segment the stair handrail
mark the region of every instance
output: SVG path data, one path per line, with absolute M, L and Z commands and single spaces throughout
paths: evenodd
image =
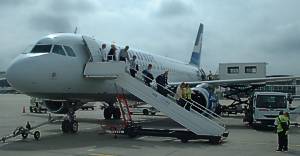
M 226 127 L 225 121 L 222 120 L 222 117 L 217 114 L 209 109 L 203 106 L 197 102 L 193 100 L 191 102 L 183 98 L 182 98 L 185 102 L 185 104 L 188 103 L 195 107 L 199 108 L 201 110 L 207 115 L 221 123 L 219 123 L 222 127 Z M 177 103 L 176 99 L 174 99 L 174 95 L 177 95 L 173 91 L 168 88 L 167 87 L 153 81 L 155 79 L 152 79 L 152 82 L 154 84 L 158 85 L 168 91 L 168 93 L 172 93 L 173 95 L 172 97 L 168 96 L 168 98 L 176 102 Z M 150 78 L 141 72 L 135 69 L 133 69 L 136 73 L 136 77 L 133 77 L 142 82 L 144 82 L 144 80 L 142 79 L 146 78 L 150 79 L 152 78 Z M 130 72 L 129 71 L 130 67 L 126 66 L 125 68 L 125 72 L 131 76 Z M 155 87 L 152 85 L 149 86 L 156 91 L 157 91 Z M 212 120 L 201 113 L 197 112 L 202 115 L 206 118 L 210 120 Z M 142 77 L 137 77 L 137 75 L 140 76 Z M 197 105 L 194 104 L 196 103 Z

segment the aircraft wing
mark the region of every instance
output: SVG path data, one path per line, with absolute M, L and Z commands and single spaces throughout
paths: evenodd
M 283 81 L 292 80 L 300 77 L 271 77 L 269 78 L 255 78 L 237 79 L 219 80 L 202 81 L 186 82 L 187 83 L 191 85 L 206 84 L 210 85 L 211 86 L 230 85 L 245 85 L 258 84 L 262 84 L 268 82 Z M 171 85 L 178 85 L 182 82 L 176 82 L 174 83 L 168 83 Z

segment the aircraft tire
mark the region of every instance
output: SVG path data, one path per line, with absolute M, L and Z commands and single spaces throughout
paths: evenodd
M 68 133 L 70 130 L 70 124 L 69 120 L 64 120 L 62 123 L 61 128 L 63 133 Z
M 115 108 L 113 114 L 113 118 L 116 119 L 120 119 L 121 117 L 121 112 L 119 108 Z
M 104 111 L 104 118 L 107 120 L 111 119 L 112 115 L 112 113 L 111 108 L 105 108 Z
M 40 132 L 39 131 L 35 131 L 34 134 L 34 138 L 35 140 L 39 140 L 40 138 Z
M 28 137 L 28 133 L 22 133 L 22 138 L 25 139 Z
M 143 115 L 149 115 L 149 111 L 147 109 L 143 109 Z
M 76 121 L 73 121 L 69 123 L 70 125 L 70 131 L 73 133 L 77 133 L 78 131 L 78 121 L 74 120 Z
M 127 134 L 129 138 L 135 138 L 137 135 L 136 129 L 133 127 L 131 127 L 127 129 Z

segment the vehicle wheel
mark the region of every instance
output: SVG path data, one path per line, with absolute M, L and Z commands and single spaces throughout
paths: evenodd
M 143 109 L 143 114 L 145 115 L 149 115 L 149 111 L 147 109 Z
M 131 127 L 127 129 L 127 133 L 129 137 L 129 138 L 133 138 L 137 136 L 137 132 L 135 131 L 134 127 Z
M 39 131 L 35 131 L 34 134 L 34 138 L 35 140 L 39 140 L 40 138 L 40 132 Z
M 120 119 L 121 117 L 121 112 L 119 108 L 115 108 L 114 110 L 113 117 L 115 119 Z
M 34 112 L 33 111 L 33 109 L 31 105 L 29 108 L 30 109 L 30 113 Z
M 260 126 L 256 123 L 252 123 L 251 126 L 253 129 L 258 130 Z
M 70 124 L 69 122 L 70 126 L 70 131 L 73 133 L 77 133 L 78 131 L 78 121 L 72 121 Z
M 93 107 L 90 109 L 94 110 L 94 107 Z
M 28 137 L 28 133 L 22 133 L 22 138 L 25 139 Z
M 104 111 L 104 118 L 107 120 L 111 119 L 112 115 L 111 110 L 110 108 L 105 108 Z
M 62 123 L 61 128 L 63 133 L 68 133 L 70 130 L 70 124 L 69 120 L 64 120 Z
M 155 112 L 151 112 L 151 115 L 155 115 L 156 113 Z
M 188 139 L 186 138 L 182 138 L 180 139 L 182 143 L 187 143 L 188 141 Z
M 218 138 L 212 137 L 214 138 L 210 138 L 209 141 L 211 144 L 219 144 L 220 142 L 220 138 Z

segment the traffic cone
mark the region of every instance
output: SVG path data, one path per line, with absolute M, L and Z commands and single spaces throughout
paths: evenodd
M 25 108 L 25 106 L 23 106 L 23 111 L 21 112 L 26 113 Z

